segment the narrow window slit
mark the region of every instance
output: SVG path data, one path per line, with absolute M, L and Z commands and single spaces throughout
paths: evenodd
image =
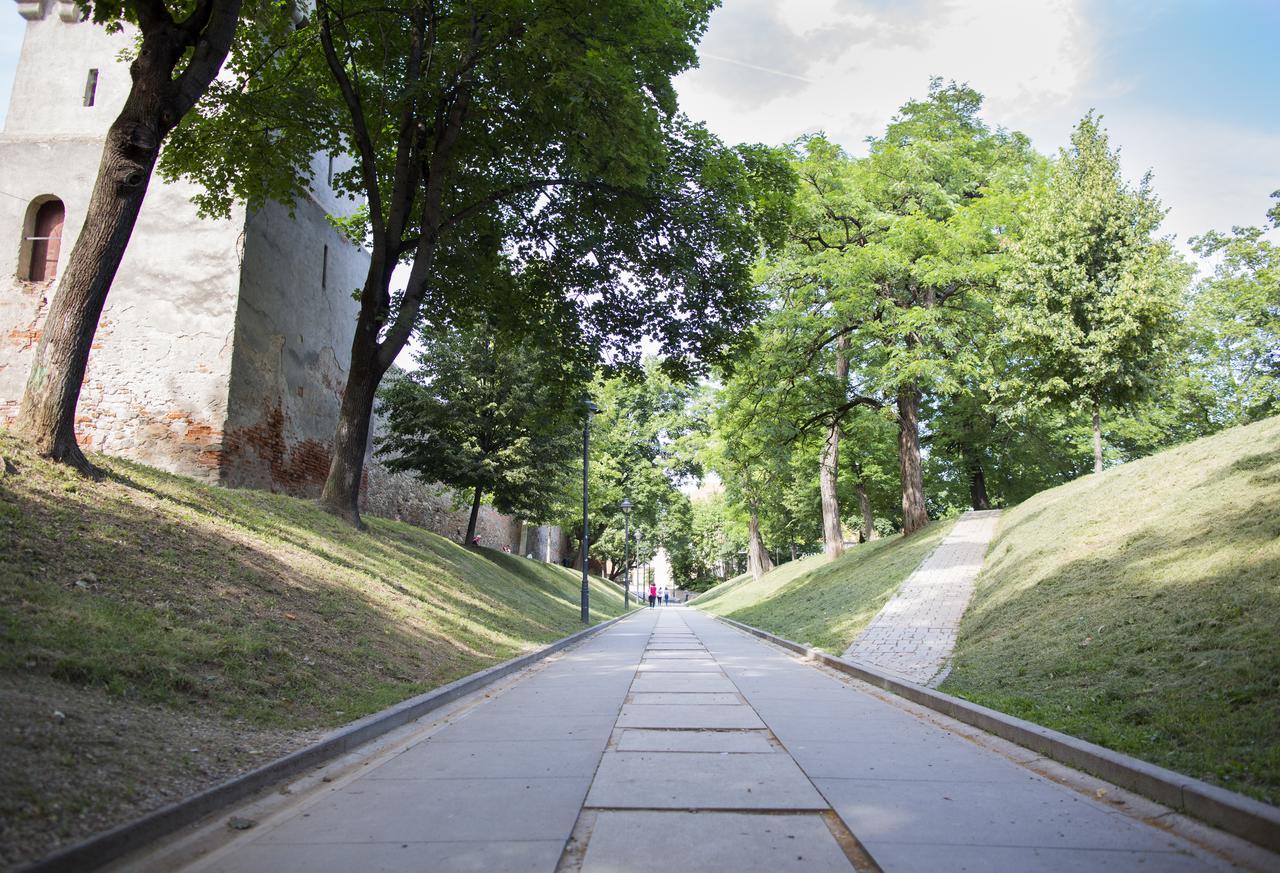
M 90 107 L 94 106 L 96 97 L 96 90 L 100 71 L 96 68 L 91 68 L 88 73 L 84 95 L 84 107 Z

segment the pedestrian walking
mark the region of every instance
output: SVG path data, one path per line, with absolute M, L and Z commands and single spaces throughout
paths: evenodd
M 656 584 L 651 584 L 649 587 L 648 600 L 650 609 L 655 606 L 657 599 L 657 589 Z
M 669 590 L 665 589 L 663 591 L 663 599 L 664 605 L 669 605 L 670 599 L 670 595 Z

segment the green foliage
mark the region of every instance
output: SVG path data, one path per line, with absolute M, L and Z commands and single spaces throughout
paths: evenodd
M 1214 422 L 1223 425 L 1254 421 L 1280 412 L 1280 247 L 1265 238 L 1263 229 L 1256 227 L 1235 227 L 1229 235 L 1210 231 L 1190 241 L 1195 252 L 1203 257 L 1218 257 L 1213 274 L 1195 288 L 1190 315 L 1191 357 L 1210 387 L 1214 401 L 1211 414 Z M 1280 226 L 1280 215 L 1271 220 Z M 1280 203 L 1280 191 L 1275 196 Z
M 677 577 L 682 580 L 681 587 L 694 591 L 704 591 L 721 582 L 721 572 L 737 565 L 739 556 L 747 549 L 747 536 L 745 526 L 733 517 L 723 490 L 717 489 L 694 498 L 691 503 L 689 538 L 690 543 L 688 564 Z
M 397 6 L 362 0 L 322 0 L 298 30 L 253 34 L 238 42 L 227 75 L 173 140 L 162 161 L 167 178 L 190 177 L 203 188 L 196 201 L 206 214 L 225 214 L 234 202 L 295 204 L 314 186 L 318 153 L 338 156 L 334 189 L 362 206 L 338 221 L 344 233 L 373 249 L 361 316 L 386 344 L 380 358 L 389 363 L 426 310 L 458 319 L 480 310 L 494 316 L 551 303 L 570 307 L 587 348 L 615 364 L 637 364 L 640 337 L 656 342 L 672 370 L 691 371 L 725 355 L 758 306 L 747 281 L 749 264 L 785 213 L 789 168 L 776 151 L 756 146 L 727 148 L 701 127 L 678 115 L 671 78 L 695 63 L 694 46 L 715 3 L 679 3 L 493 0 Z M 413 265 L 407 289 L 398 295 L 387 286 L 396 262 Z M 537 280 L 511 284 L 506 275 L 532 272 Z
M 1135 190 L 1121 176 L 1118 153 L 1110 149 L 1106 133 L 1091 113 L 1075 127 L 1071 147 L 1060 155 L 1044 191 L 1033 199 L 998 313 L 1003 328 L 1002 339 L 1012 350 L 1012 377 L 1006 381 L 1005 390 L 1030 403 L 1124 407 L 1151 395 L 1167 364 L 1189 271 L 1168 242 L 1153 236 L 1164 214 L 1146 176 Z
M 378 449 L 388 469 L 411 472 L 427 483 L 440 483 L 490 496 L 497 510 L 532 520 L 546 520 L 572 477 L 571 465 L 578 454 L 580 413 L 577 395 L 588 372 L 539 341 L 495 331 L 488 324 L 474 327 L 448 325 L 423 331 L 417 370 L 388 379 L 379 393 L 388 430 Z
M 622 570 L 625 522 L 620 504 L 625 497 L 635 505 L 630 517 L 632 542 L 627 554 L 633 565 L 651 559 L 660 545 L 679 556 L 687 547 L 688 498 L 679 492 L 677 484 L 702 473 L 697 459 L 692 453 L 690 437 L 702 425 L 696 413 L 699 388 L 667 375 L 657 360 L 646 361 L 639 376 L 628 374 L 597 380 L 589 395 L 602 411 L 591 417 L 589 478 L 591 557 L 611 563 L 615 579 Z M 581 538 L 581 467 L 576 465 L 572 486 L 563 493 L 556 518 L 563 528 Z

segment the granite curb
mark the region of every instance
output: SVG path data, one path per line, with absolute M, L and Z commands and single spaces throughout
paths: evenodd
M 454 681 L 353 722 L 313 744 L 142 817 L 97 834 L 16 869 L 12 873 L 85 873 L 99 868 L 203 818 L 294 775 L 320 765 L 439 708 L 564 649 L 632 615 L 634 611 L 568 635 L 544 647 Z
M 772 643 L 805 656 L 841 672 L 1085 772 L 1142 795 L 1272 851 L 1280 851 L 1280 808 L 1050 729 L 899 678 L 869 666 L 858 664 L 722 616 L 714 616 L 718 620 Z

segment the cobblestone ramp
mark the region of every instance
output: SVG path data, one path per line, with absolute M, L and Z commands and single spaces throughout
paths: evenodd
M 994 534 L 1000 511 L 969 511 L 961 516 L 948 536 L 907 579 L 898 591 L 845 653 L 844 658 L 874 666 L 920 684 L 936 684 L 945 677 L 947 664 L 955 645 L 961 618 L 972 596 L 976 577 L 981 568 L 987 547 Z

